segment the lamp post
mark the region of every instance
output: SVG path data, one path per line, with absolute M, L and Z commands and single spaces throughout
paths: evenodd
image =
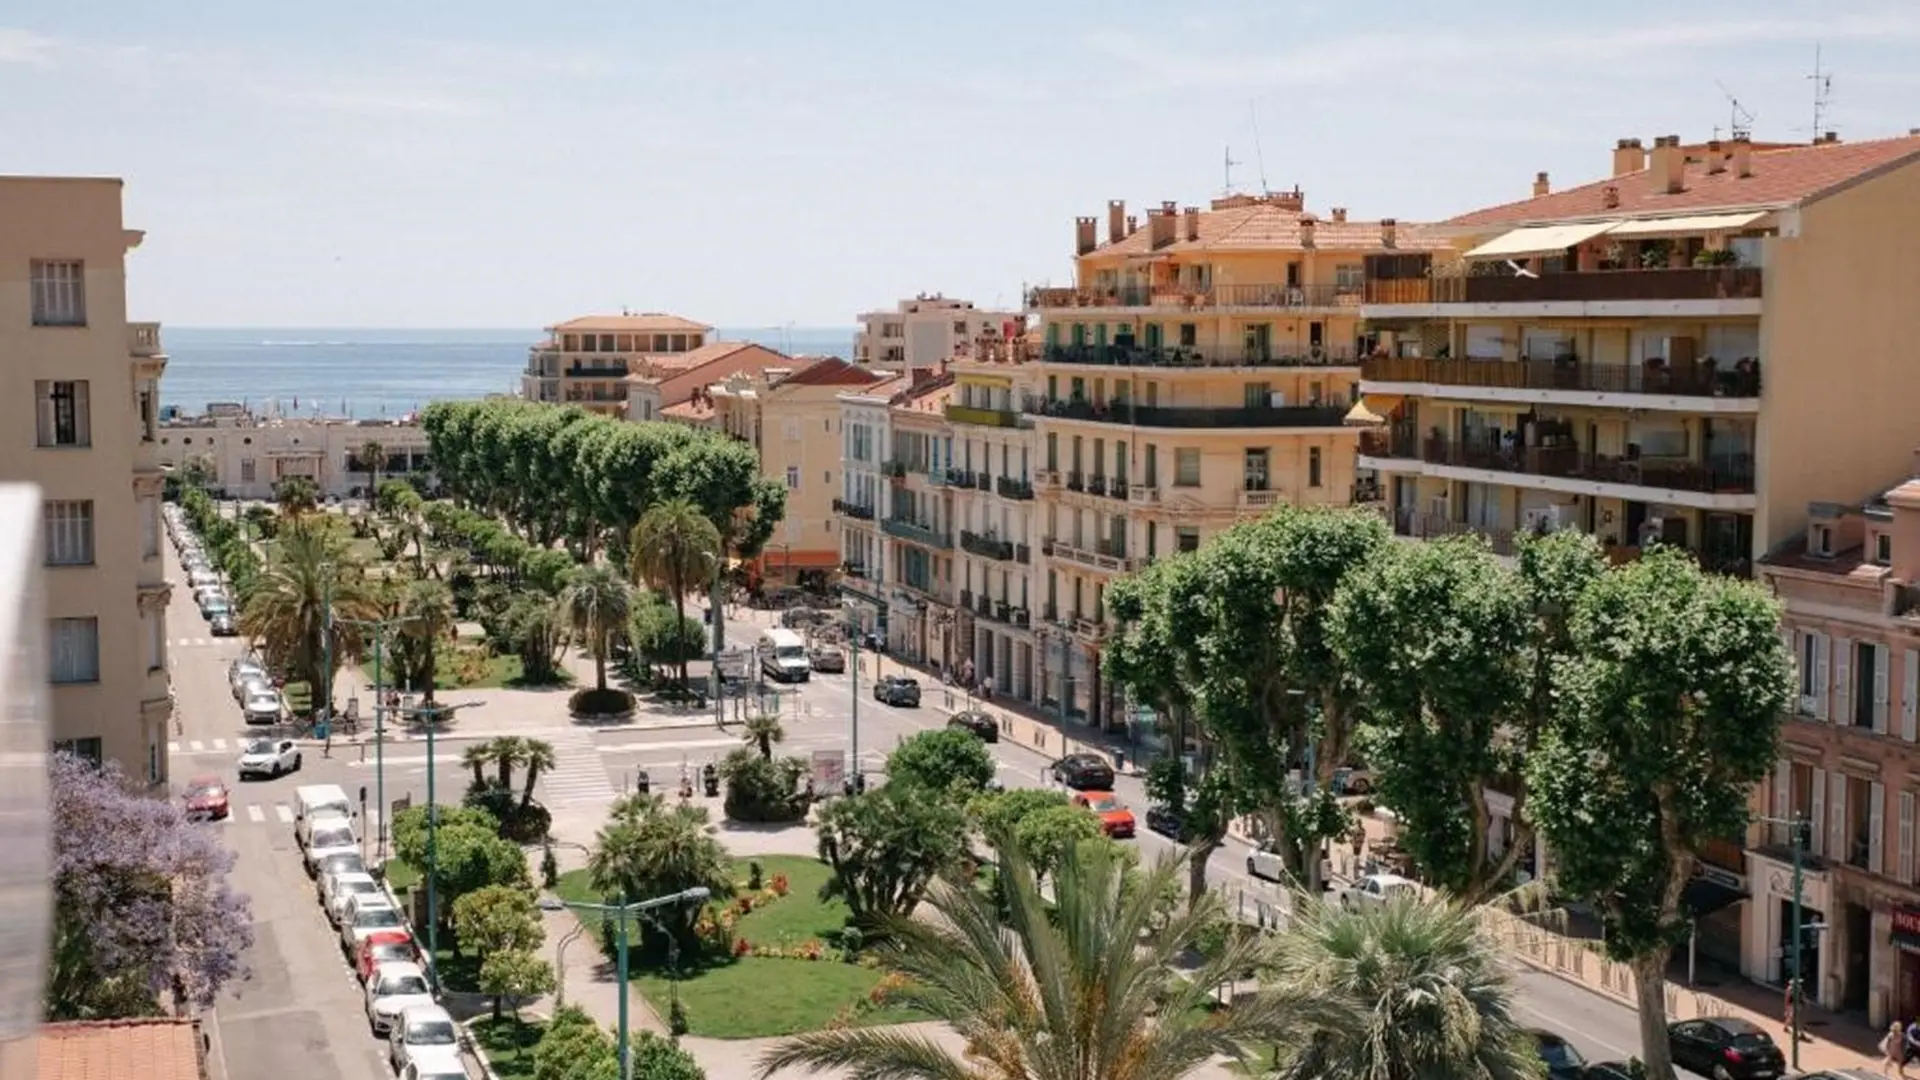
M 1804 994 L 1804 973 L 1802 969 L 1805 934 L 1826 930 L 1825 923 L 1807 924 L 1804 920 L 1804 867 L 1805 855 L 1810 845 L 1810 820 L 1794 814 L 1791 818 L 1759 817 L 1761 823 L 1787 826 L 1791 851 L 1792 922 L 1791 949 L 1786 958 L 1789 963 L 1789 980 L 1786 1023 L 1789 1038 L 1792 1070 L 1799 1071 L 1800 1017 Z
M 437 811 L 435 765 L 435 731 L 443 715 L 450 714 L 460 709 L 484 706 L 485 702 L 471 702 L 452 705 L 438 705 L 401 710 L 410 716 L 426 718 L 427 782 L 428 817 L 426 885 L 427 907 L 428 958 L 427 972 L 438 990 L 437 962 L 432 962 L 437 956 Z
M 382 681 L 382 669 L 385 634 L 389 627 L 403 624 L 406 620 L 398 618 L 383 620 L 339 620 L 362 628 L 371 627 L 374 633 L 374 727 L 376 771 L 376 805 L 382 814 L 376 840 L 376 862 L 384 862 L 387 840 L 389 834 L 388 807 L 384 794 L 384 738 L 383 717 L 385 708 Z
M 617 978 L 619 983 L 617 1046 L 621 1080 L 631 1080 L 631 1062 L 629 1046 L 629 952 L 628 919 L 661 908 L 677 906 L 684 903 L 704 903 L 711 894 L 706 887 L 695 887 L 675 894 L 631 903 L 605 904 L 558 900 L 562 906 L 607 915 L 616 915 Z

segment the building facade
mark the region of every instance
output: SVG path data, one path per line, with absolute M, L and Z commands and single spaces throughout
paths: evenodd
M 56 746 L 87 757 L 119 762 L 129 777 L 160 791 L 167 781 L 167 738 L 171 709 L 164 613 L 171 590 L 162 570 L 161 475 L 157 452 L 159 388 L 166 361 L 157 324 L 127 322 L 125 256 L 144 236 L 124 226 L 118 179 L 0 178 L 0 357 L 12 375 L 10 438 L 0 462 L 0 479 L 37 485 L 40 491 L 44 578 L 46 670 L 50 681 L 51 735 Z
M 163 468 L 171 470 L 197 458 L 210 466 L 213 487 L 231 498 L 271 500 L 280 481 L 298 476 L 312 480 L 323 497 L 343 498 L 367 495 L 374 481 L 375 464 L 362 453 L 374 443 L 384 454 L 377 466 L 379 478 L 431 478 L 428 439 L 414 420 L 353 420 L 342 418 L 280 418 L 253 414 L 240 406 L 215 404 L 201 416 L 177 417 L 160 425 L 157 458 Z
M 891 404 L 911 386 L 903 375 L 837 394 L 840 405 L 842 445 L 842 490 L 832 506 L 842 540 L 842 557 L 840 590 L 851 624 L 859 632 L 887 640 L 889 570 L 892 558 L 890 538 L 878 525 L 888 506 L 889 478 L 884 470 L 892 447 Z
M 1023 319 L 1016 313 L 978 309 L 969 301 L 924 294 L 898 303 L 894 310 L 861 313 L 854 343 L 854 362 L 867 366 L 909 373 L 919 371 L 927 378 L 954 359 L 965 355 L 979 339 L 1010 336 Z
M 701 349 L 710 341 L 713 328 L 675 315 L 656 313 L 584 316 L 546 328 L 548 339 L 532 347 L 522 379 L 522 396 L 529 400 L 573 404 L 594 412 L 615 415 L 628 415 L 628 375 L 649 371 L 647 357 L 674 357 Z
M 1383 422 L 1363 437 L 1360 465 L 1379 479 L 1380 504 L 1403 536 L 1479 533 L 1504 551 L 1521 531 L 1577 527 L 1602 539 L 1616 559 L 1630 559 L 1652 541 L 1687 548 L 1711 569 L 1750 576 L 1755 560 L 1799 531 L 1807 504 L 1849 490 L 1920 439 L 1920 417 L 1895 394 L 1860 394 L 1860 386 L 1901 385 L 1920 310 L 1907 302 L 1910 252 L 1901 223 L 1920 213 L 1920 137 L 1764 149 L 1742 139 L 1687 147 L 1669 135 L 1645 150 L 1636 138 L 1616 144 L 1612 176 L 1557 193 L 1540 173 L 1529 198 L 1463 215 L 1440 226 L 1452 240 L 1448 250 L 1382 252 L 1366 259 L 1364 314 L 1379 336 L 1362 367 L 1363 412 Z M 1831 437 L 1842 416 L 1847 438 Z
M 888 486 L 879 528 L 889 539 L 887 552 L 891 557 L 887 620 L 889 651 L 904 658 L 950 670 L 959 666 L 954 577 L 955 540 L 953 486 L 946 482 L 952 459 L 951 429 L 944 414 L 955 389 L 951 374 L 921 381 L 895 397 L 890 407 L 891 450 L 881 467 Z
M 663 419 L 667 410 L 692 400 L 697 394 L 736 375 L 762 373 L 771 370 L 792 370 L 795 360 L 778 351 L 748 342 L 711 342 L 688 352 L 645 355 L 630 365 L 634 372 L 626 377 L 628 419 L 640 422 Z

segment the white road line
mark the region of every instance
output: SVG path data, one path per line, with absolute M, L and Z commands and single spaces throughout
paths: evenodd
M 265 822 L 266 818 L 263 810 L 258 804 L 249 804 L 247 807 L 247 812 L 250 822 L 257 824 Z
M 538 788 L 548 805 L 571 802 L 608 802 L 616 795 L 592 737 L 585 732 L 568 731 L 551 738 L 556 764 L 555 768 L 541 774 L 537 782 Z
M 189 744 L 191 752 L 196 753 L 200 753 L 205 750 L 205 746 L 202 740 L 191 740 Z
M 275 813 L 282 824 L 292 824 L 294 819 L 293 813 L 291 809 L 287 804 L 281 803 L 275 803 Z
M 217 738 L 212 741 L 212 748 L 217 751 L 225 751 L 227 748 L 227 740 L 224 738 Z
M 181 743 L 176 740 L 168 742 L 168 751 L 170 755 L 181 753 Z
M 733 747 L 745 745 L 741 737 L 722 738 L 660 742 L 656 741 L 623 743 L 612 745 L 604 745 L 597 747 L 600 753 L 612 753 L 655 752 L 653 751 L 708 749 L 724 747 Z

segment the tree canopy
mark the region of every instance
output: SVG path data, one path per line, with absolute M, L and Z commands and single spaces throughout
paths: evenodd
M 997 767 L 978 737 L 960 729 L 940 728 L 917 733 L 901 742 L 887 757 L 886 770 L 889 785 L 904 784 L 939 793 L 958 789 L 962 801 L 973 793 L 985 789 L 996 775 Z
M 823 890 L 824 895 L 844 899 L 856 923 L 869 930 L 882 926 L 888 918 L 912 914 L 936 875 L 956 864 L 965 851 L 966 823 L 960 808 L 945 798 L 929 798 L 926 792 L 913 786 L 890 783 L 864 793 L 828 802 L 816 824 L 820 856 L 834 871 Z

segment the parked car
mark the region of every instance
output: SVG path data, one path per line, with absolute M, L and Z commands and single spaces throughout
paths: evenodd
M 229 665 L 228 672 L 230 687 L 237 701 L 242 698 L 242 690 L 249 682 L 256 682 L 270 687 L 270 681 L 264 664 L 254 656 L 245 656 L 235 660 Z
M 305 850 L 305 863 L 309 872 L 317 877 L 321 870 L 323 859 L 336 854 L 350 854 L 356 857 L 361 857 L 360 846 L 349 819 L 344 818 L 328 818 L 313 823 Z
M 355 897 L 347 906 L 341 917 L 339 932 L 343 950 L 348 955 L 353 955 L 364 938 L 374 932 L 394 929 L 404 925 L 402 914 L 382 895 L 364 895 Z
M 1708 1017 L 1671 1024 L 1668 1029 L 1670 1054 L 1675 1064 L 1721 1080 L 1772 1080 L 1784 1074 L 1785 1057 L 1766 1031 L 1747 1020 L 1729 1017 Z
M 238 759 L 238 776 L 243 780 L 253 777 L 275 778 L 300 769 L 302 761 L 301 751 L 294 740 L 260 738 L 249 742 Z
M 1589 1065 L 1586 1070 L 1585 1080 L 1639 1080 L 1632 1065 L 1626 1062 L 1603 1062 Z M 1798 1080 L 1853 1080 L 1851 1078 L 1821 1074 L 1811 1074 Z M 1861 1080 L 1880 1080 L 1880 1078 L 1872 1077 Z
M 1418 884 L 1402 876 L 1389 873 L 1365 875 L 1342 894 L 1342 904 L 1351 908 L 1369 904 L 1384 904 L 1398 899 L 1418 897 L 1419 893 Z
M 197 607 L 203 610 L 212 602 L 217 600 L 224 601 L 229 598 L 225 590 L 218 582 L 197 587 L 193 591 L 193 599 Z
M 232 616 L 233 612 L 230 602 L 224 594 L 210 599 L 199 607 L 204 618 L 211 621 L 223 615 Z
M 320 878 L 334 875 L 369 872 L 363 858 L 358 851 L 350 852 L 337 851 L 326 854 L 315 863 L 315 877 Z
M 370 1027 L 376 1035 L 386 1035 L 402 1012 L 413 1006 L 432 1006 L 434 1001 L 424 969 L 418 964 L 393 962 L 379 965 L 365 984 L 365 1010 Z
M 809 652 L 809 660 L 813 671 L 827 673 L 844 673 L 846 669 L 846 658 L 839 646 L 829 645 L 816 645 Z
M 1114 771 L 1107 761 L 1097 755 L 1083 752 L 1066 755 L 1051 763 L 1048 770 L 1054 780 L 1070 788 L 1081 791 L 1111 791 L 1115 781 Z
M 886 704 L 905 707 L 918 707 L 921 700 L 921 690 L 917 680 L 910 677 L 892 675 L 883 677 L 874 684 L 873 695 L 876 700 Z
M 284 704 L 279 692 L 269 687 L 249 686 L 243 705 L 246 723 L 250 725 L 272 725 L 280 723 L 284 715 Z
M 1082 807 L 1091 812 L 1099 819 L 1103 833 L 1110 838 L 1120 839 L 1133 838 L 1136 832 L 1136 822 L 1133 813 L 1110 791 L 1089 791 L 1078 791 L 1071 798 L 1073 805 Z
M 220 582 L 219 575 L 210 568 L 204 566 L 200 568 L 190 568 L 188 578 L 189 587 L 197 591 L 206 586 L 218 586 Z
M 998 724 L 991 715 L 979 710 L 965 710 L 951 715 L 947 722 L 947 727 L 966 731 L 989 743 L 997 743 L 999 739 L 999 729 Z
M 412 1065 L 419 1071 L 463 1069 L 454 1021 L 445 1009 L 437 1005 L 421 1004 L 406 1007 L 394 1018 L 389 1035 L 389 1062 L 395 1072 L 400 1073 Z
M 363 983 L 370 977 L 371 972 L 381 964 L 389 962 L 419 962 L 420 954 L 409 931 L 401 929 L 375 931 L 363 938 L 354 955 L 354 966 L 356 974 Z
M 185 812 L 189 820 L 224 820 L 230 816 L 230 800 L 226 784 L 216 776 L 204 775 L 189 780 L 184 797 Z
M 1290 876 L 1285 864 L 1283 855 L 1271 841 L 1263 841 L 1250 852 L 1246 861 L 1246 872 L 1251 877 L 1274 882 L 1286 882 Z
M 210 632 L 214 637 L 231 637 L 237 635 L 237 621 L 232 611 L 219 611 L 211 615 L 208 620 Z
M 457 1069 L 443 1062 L 422 1064 L 417 1062 L 410 1062 L 400 1074 L 398 1080 L 469 1080 L 468 1074 L 463 1067 Z
M 1549 1031 L 1536 1029 L 1529 1032 L 1533 1040 L 1539 1057 L 1546 1065 L 1548 1080 L 1585 1080 L 1588 1075 L 1588 1065 L 1581 1053 L 1562 1037 Z
M 1153 805 L 1148 808 L 1145 817 L 1146 826 L 1149 831 L 1162 835 L 1178 843 L 1185 843 L 1192 837 L 1183 812 L 1165 805 Z
M 347 905 L 353 897 L 361 895 L 381 895 L 379 883 L 369 874 L 364 871 L 350 869 L 318 874 L 316 887 L 321 904 L 331 923 L 337 926 Z

